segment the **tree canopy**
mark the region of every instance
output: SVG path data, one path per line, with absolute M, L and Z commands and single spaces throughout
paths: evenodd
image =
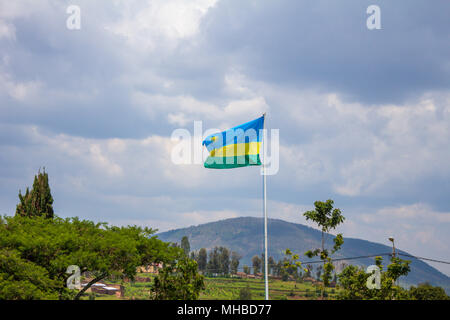
M 440 287 L 434 286 L 426 282 L 425 283 L 421 283 L 416 286 L 412 286 L 409 290 L 409 292 L 411 299 L 418 300 L 449 300 L 450 298 L 447 294 L 446 294 L 444 289 Z
M 123 227 L 110 226 L 106 223 L 97 223 L 87 220 L 81 220 L 77 217 L 73 218 L 61 218 L 55 215 L 52 207 L 53 201 L 48 180 L 48 175 L 45 170 L 35 175 L 32 190 L 27 189 L 23 196 L 19 190 L 19 201 L 15 216 L 5 216 L 0 218 L 0 299 L 77 299 L 93 284 L 107 277 L 134 279 L 139 266 L 155 263 L 174 265 L 182 253 L 181 249 L 160 240 L 153 234 L 157 231 L 146 227 L 131 226 Z M 68 266 L 77 266 L 81 273 L 88 272 L 93 279 L 80 291 L 67 289 Z
M 367 285 L 367 281 L 371 275 L 371 273 L 367 273 L 363 268 L 351 265 L 346 267 L 338 276 L 339 282 L 339 291 L 338 298 L 346 300 L 393 300 L 408 299 L 408 291 L 394 284 L 400 276 L 407 275 L 410 270 L 409 263 L 411 261 L 403 260 L 397 257 L 392 257 L 391 262 L 384 271 L 381 257 L 375 257 L 375 264 L 380 270 L 380 285 L 379 289 L 370 289 Z
M 0 297 L 6 299 L 52 299 L 56 297 L 63 299 L 74 297 L 74 293 L 66 288 L 66 281 L 69 275 L 65 273 L 69 265 L 78 265 L 82 273 L 89 271 L 97 282 L 109 276 L 134 278 L 138 266 L 156 262 L 166 262 L 173 261 L 180 250 L 172 247 L 153 236 L 154 230 L 135 226 L 117 227 L 76 218 L 68 218 L 64 219 L 57 217 L 50 219 L 40 216 L 33 217 L 18 215 L 0 218 L 0 246 L 2 250 L 0 256 L 0 288 L 10 288 L 6 291 L 1 289 Z M 30 290 L 21 290 L 15 289 L 21 281 L 30 282 Z
M 189 259 L 185 256 L 183 256 L 174 263 L 166 265 L 159 273 L 155 279 L 151 289 L 154 299 L 159 300 L 194 300 L 198 299 L 200 292 L 205 288 L 203 275 L 198 274 L 197 270 L 198 266 L 196 261 Z

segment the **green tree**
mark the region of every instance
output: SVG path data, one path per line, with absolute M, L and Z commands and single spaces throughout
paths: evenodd
M 319 265 L 316 269 L 316 278 L 317 280 L 321 280 L 322 268 L 323 267 Z
M 283 264 L 281 260 L 280 260 L 274 265 L 273 274 L 276 276 L 281 276 L 281 271 L 283 267 Z
M 409 295 L 411 299 L 418 300 L 449 300 L 450 298 L 445 292 L 443 288 L 438 286 L 433 286 L 426 282 L 424 283 L 420 283 L 417 287 L 413 286 L 409 289 Z
M 16 215 L 32 217 L 37 216 L 42 216 L 48 218 L 53 218 L 54 214 L 53 207 L 53 200 L 48 180 L 48 174 L 46 173 L 44 167 L 44 171 L 41 173 L 39 169 L 37 176 L 35 174 L 32 190 L 31 188 L 31 192 L 27 186 L 25 195 L 22 195 L 20 190 L 19 193 L 19 198 L 20 202 L 16 208 Z
M 218 247 L 214 247 L 211 251 L 210 249 L 208 264 L 207 262 L 207 272 L 210 274 L 215 274 L 219 273 L 221 269 L 220 266 L 219 248 Z
M 261 272 L 264 277 L 265 274 L 265 257 L 264 253 L 262 253 L 260 258 L 261 260 Z
M 0 300 L 25 300 L 50 299 L 54 300 L 59 298 L 60 284 L 55 280 L 50 278 L 48 271 L 44 268 L 21 258 L 20 253 L 16 250 L 8 249 L 0 249 Z M 69 297 L 69 292 L 64 293 Z
M 390 263 L 384 272 L 381 257 L 375 257 L 375 264 L 380 268 L 380 289 L 368 289 L 367 282 L 371 274 L 366 272 L 364 268 L 351 265 L 344 268 L 338 276 L 339 282 L 338 299 L 347 300 L 394 300 L 408 299 L 408 292 L 404 289 L 395 285 L 395 281 L 401 276 L 405 276 L 409 273 L 410 269 L 409 265 L 410 261 L 400 259 L 396 257 L 392 257 Z
M 311 264 L 307 264 L 307 267 L 305 269 L 305 277 L 311 277 L 312 275 L 313 266 Z
M 229 250 L 225 247 L 220 247 L 219 250 L 219 273 L 221 273 L 223 275 L 228 275 L 230 272 L 230 254 Z
M 260 257 L 256 255 L 252 257 L 252 262 L 254 275 L 257 275 L 260 271 L 261 270 L 261 266 L 262 262 Z
M 323 300 L 325 287 L 329 286 L 334 268 L 328 249 L 325 248 L 325 234 L 334 229 L 345 220 L 344 216 L 341 213 L 340 209 L 333 209 L 334 201 L 330 199 L 325 202 L 317 201 L 314 204 L 316 210 L 308 211 L 303 214 L 306 218 L 306 220 L 312 220 L 320 227 L 322 239 L 320 249 L 310 250 L 304 253 L 307 257 L 311 258 L 318 255 L 323 262 L 323 273 L 320 269 L 320 274 L 323 281 L 321 292 L 321 297 Z M 302 268 L 301 264 L 298 260 L 298 255 L 294 255 L 296 259 L 292 259 L 292 254 L 288 248 L 285 253 L 291 258 L 288 260 L 288 264 L 285 263 L 283 267 L 290 272 L 294 269 Z M 342 234 L 338 234 L 333 239 L 334 245 L 331 254 L 332 254 L 339 250 L 343 243 L 343 239 Z M 311 272 L 310 273 L 311 267 L 303 270 L 306 272 L 305 276 L 310 276 Z
M 249 273 L 250 275 L 250 270 L 249 266 L 245 265 L 243 267 L 243 272 L 248 275 Z
M 63 219 L 56 216 L 52 219 L 48 219 L 44 216 L 28 216 L 16 215 L 12 217 L 0 217 L 0 246 L 2 250 L 0 268 L 0 288 L 8 288 L 2 291 L 3 298 L 10 299 L 58 298 L 60 299 L 79 298 L 91 285 L 107 277 L 134 278 L 138 266 L 161 262 L 171 262 L 181 250 L 170 246 L 153 236 L 155 230 L 135 226 L 121 227 L 110 226 L 105 223 L 96 223 L 76 218 L 69 218 Z M 78 265 L 82 274 L 88 271 L 93 275 L 93 279 L 79 292 L 67 289 L 66 281 L 69 276 L 66 272 L 69 265 Z M 27 275 L 26 270 L 32 271 L 32 275 Z M 11 262 L 15 261 L 16 267 L 12 266 Z M 15 290 L 21 286 L 24 290 Z
M 276 268 L 276 264 L 274 259 L 271 255 L 268 259 L 268 273 L 272 275 L 274 274 Z
M 237 253 L 238 252 L 233 251 L 231 255 L 231 272 L 234 274 L 236 274 L 238 271 L 239 264 L 242 257 L 242 256 Z
M 296 254 L 292 253 L 290 249 L 286 249 L 285 254 L 288 257 L 283 260 L 283 269 L 284 273 L 282 276 L 283 279 L 289 278 L 289 274 L 290 275 L 296 279 L 298 275 L 298 269 L 302 269 L 302 264 L 299 260 L 299 258 L 298 254 Z
M 205 248 L 201 248 L 198 253 L 197 262 L 198 260 L 198 267 L 199 271 L 204 272 L 206 271 L 207 263 L 207 251 Z
M 183 236 L 181 242 L 181 247 L 183 250 L 186 256 L 188 256 L 190 251 L 190 244 L 187 236 Z
M 201 291 L 205 289 L 204 280 L 203 275 L 198 274 L 198 267 L 197 262 L 184 256 L 179 259 L 173 264 L 169 264 L 164 267 L 155 278 L 152 287 L 151 286 L 152 297 L 157 300 L 197 300 Z
M 329 286 L 332 272 L 334 267 L 329 256 L 329 252 L 325 247 L 325 234 L 334 229 L 339 225 L 344 222 L 345 218 L 342 214 L 340 209 L 333 209 L 334 201 L 330 199 L 324 202 L 318 201 L 314 202 L 315 210 L 305 212 L 304 215 L 307 220 L 312 220 L 318 225 L 321 230 L 321 249 L 311 250 L 304 253 L 310 258 L 317 256 L 323 261 L 323 274 L 321 271 L 323 283 L 321 294 L 321 297 L 323 297 L 325 286 Z M 333 240 L 334 244 L 331 254 L 332 254 L 339 250 L 343 243 L 343 239 L 342 234 L 337 234 Z

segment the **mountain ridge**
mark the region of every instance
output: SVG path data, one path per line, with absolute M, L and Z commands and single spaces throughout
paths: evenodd
M 203 247 L 209 250 L 216 246 L 223 246 L 242 255 L 240 266 L 251 265 L 251 256 L 263 253 L 263 219 L 255 217 L 236 217 L 167 231 L 156 234 L 161 240 L 180 244 L 182 236 L 188 236 L 191 250 L 197 250 Z M 321 231 L 301 224 L 289 222 L 279 219 L 268 219 L 268 255 L 273 257 L 277 261 L 284 257 L 283 252 L 287 248 L 300 255 L 300 260 L 306 264 L 312 260 L 302 254 L 308 250 L 321 247 Z M 345 259 L 346 258 L 383 254 L 384 265 L 389 258 L 388 254 L 392 253 L 392 248 L 386 245 L 356 238 L 348 238 L 344 236 L 344 243 L 341 250 L 331 257 L 338 259 L 344 259 L 344 263 L 365 266 L 374 264 L 374 258 Z M 438 270 L 424 262 L 415 258 L 401 257 L 407 260 L 411 260 L 411 272 L 405 277 L 400 278 L 400 283 L 405 286 L 416 285 L 421 282 L 427 281 L 434 285 L 439 285 L 450 293 L 450 278 Z M 326 247 L 332 247 L 334 235 L 326 234 Z M 402 250 L 397 250 L 398 253 L 410 254 Z

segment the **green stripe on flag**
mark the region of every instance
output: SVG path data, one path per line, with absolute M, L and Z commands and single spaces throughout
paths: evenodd
M 254 154 L 252 155 L 247 155 L 227 157 L 213 157 L 209 156 L 206 160 L 204 164 L 204 168 L 219 169 L 229 169 L 233 168 L 250 166 L 255 165 L 261 165 L 259 154 Z

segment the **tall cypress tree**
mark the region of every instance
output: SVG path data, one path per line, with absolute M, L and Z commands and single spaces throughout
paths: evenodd
M 183 250 L 186 256 L 188 256 L 190 251 L 190 244 L 187 236 L 183 236 L 182 240 L 181 241 L 181 247 Z
M 231 258 L 231 272 L 234 274 L 236 274 L 238 271 L 239 264 L 242 257 L 242 256 L 237 253 L 238 252 L 232 251 Z
M 207 272 L 210 273 L 218 273 L 221 271 L 220 268 L 219 252 L 219 248 L 218 247 L 214 247 L 214 248 L 210 250 L 209 256 L 209 260 L 207 264 Z
M 26 216 L 30 217 L 39 216 L 43 216 L 47 218 L 53 218 L 54 214 L 53 207 L 52 208 L 53 200 L 50 188 L 48 181 L 48 174 L 46 173 L 44 168 L 42 174 L 39 169 L 37 176 L 35 174 L 32 190 L 31 188 L 31 192 L 27 186 L 26 192 L 23 196 L 19 190 L 19 196 L 20 202 L 16 208 L 16 215 Z
M 201 248 L 199 251 L 198 256 L 198 269 L 203 272 L 207 271 L 206 270 L 207 264 L 207 251 L 205 248 Z
M 224 275 L 228 275 L 230 270 L 230 255 L 229 250 L 225 247 L 220 247 L 219 250 L 219 272 Z

